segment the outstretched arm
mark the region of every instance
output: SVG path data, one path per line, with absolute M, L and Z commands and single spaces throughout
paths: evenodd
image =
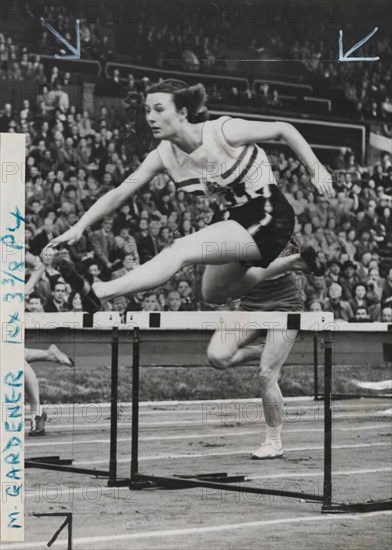
M 90 226 L 96 222 L 117 209 L 131 196 L 147 183 L 158 173 L 164 169 L 163 165 L 158 152 L 154 149 L 146 158 L 136 171 L 127 177 L 120 186 L 108 192 L 95 203 L 90 208 L 78 222 L 63 234 L 57 237 L 50 242 L 48 246 L 56 246 L 62 243 L 72 244 L 79 240 L 84 231 Z
M 324 195 L 330 198 L 333 196 L 332 178 L 325 168 L 320 162 L 305 139 L 293 125 L 283 122 L 266 122 L 248 121 L 241 119 L 229 119 L 223 126 L 223 131 L 227 141 L 231 146 L 235 147 L 269 140 L 280 139 L 286 142 L 298 156 L 308 169 L 311 175 L 311 179 L 314 186 Z

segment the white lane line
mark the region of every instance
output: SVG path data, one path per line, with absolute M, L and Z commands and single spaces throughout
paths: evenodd
M 54 411 L 65 412 L 71 416 L 85 416 L 92 413 L 90 411 L 102 411 L 103 414 L 110 414 L 110 404 L 103 403 L 99 404 L 86 403 L 83 406 L 70 404 L 49 404 L 45 406 L 49 413 L 52 409 Z M 181 405 L 188 406 L 189 401 L 183 401 L 173 408 L 159 408 L 163 405 L 152 406 L 152 410 L 142 410 L 140 415 L 169 414 L 194 414 L 203 410 L 203 407 L 182 409 Z M 334 401 L 332 405 L 335 410 L 347 410 L 358 409 L 376 408 L 384 402 L 379 399 L 375 402 L 359 400 L 349 401 Z M 230 405 L 230 407 L 221 407 L 220 409 L 230 412 L 231 411 L 235 412 L 240 408 L 239 405 L 244 405 L 244 409 L 248 405 L 258 405 L 262 406 L 262 400 L 256 399 L 245 403 L 239 402 L 220 403 L 219 401 L 204 401 L 201 405 L 214 405 L 218 404 L 225 405 Z M 323 401 L 313 401 L 307 402 L 300 401 L 298 404 L 307 409 L 323 408 Z M 120 413 L 131 412 L 132 402 L 120 404 L 118 404 L 118 409 Z M 292 406 L 296 404 L 296 400 L 286 402 L 288 407 Z M 387 395 L 384 399 L 390 401 Z M 26 405 L 26 409 L 30 408 Z M 28 410 L 26 415 L 28 417 Z
M 182 425 L 221 425 L 225 423 L 220 420 L 201 420 L 193 419 L 191 420 L 152 422 L 139 423 L 141 428 L 154 428 L 163 426 L 168 427 L 170 426 L 175 427 Z M 69 424 L 58 424 L 53 422 L 47 425 L 60 430 L 69 430 L 73 431 L 84 430 L 102 430 L 110 427 L 110 423 L 88 422 L 82 425 L 67 423 Z M 373 413 L 344 414 L 333 414 L 333 420 L 346 419 L 373 418 L 383 416 L 390 416 L 389 410 Z M 316 419 L 314 415 L 309 415 L 309 417 L 305 417 L 294 412 L 292 416 L 291 421 L 295 420 L 299 422 L 321 422 L 323 418 L 320 413 Z M 237 418 L 227 419 L 225 413 L 224 417 L 228 424 L 234 422 L 238 425 L 250 424 L 259 422 L 263 417 L 257 418 L 253 420 L 244 419 L 241 421 Z M 118 429 L 131 428 L 131 420 L 127 422 L 118 422 Z
M 245 478 L 250 481 L 260 479 L 267 479 L 292 478 L 323 477 L 324 472 L 320 471 L 318 472 L 292 473 L 287 473 L 264 475 L 251 475 Z M 387 467 L 385 468 L 365 469 L 357 470 L 333 471 L 333 476 L 343 476 L 360 475 L 382 473 L 392 473 L 392 467 Z
M 171 454 L 164 455 L 146 456 L 139 457 L 139 461 L 147 461 L 169 459 L 177 459 L 182 458 L 189 459 L 193 459 L 197 457 L 206 457 L 229 456 L 242 455 L 254 452 L 254 446 L 251 448 L 245 448 L 240 451 L 231 451 L 207 453 Z M 369 443 L 345 445 L 333 445 L 332 449 L 335 450 L 374 447 L 390 447 L 389 441 L 384 443 Z M 285 452 L 314 451 L 324 450 L 324 446 L 308 446 L 306 447 L 299 447 L 285 448 Z M 107 463 L 108 459 L 103 460 L 91 461 L 74 461 L 74 466 L 102 464 Z M 126 459 L 117 459 L 118 463 L 130 463 L 130 458 Z
M 169 401 L 140 401 L 139 405 L 141 408 L 148 407 L 174 407 L 194 405 L 223 404 L 252 403 L 262 404 L 262 400 L 261 397 L 248 397 L 244 399 L 212 399 L 188 400 L 177 401 L 179 400 Z M 82 409 L 89 406 L 98 408 L 99 407 L 110 409 L 110 401 L 106 401 L 102 403 L 63 403 L 55 406 L 67 408 L 74 407 Z M 283 401 L 286 403 L 307 403 L 311 405 L 318 403 L 322 404 L 324 401 L 314 401 L 313 396 L 302 396 L 295 397 L 283 397 Z M 351 405 L 352 401 L 357 402 L 362 400 L 359 396 L 358 399 L 350 399 L 350 401 L 334 401 L 335 403 Z M 133 403 L 130 401 L 118 401 L 118 407 L 130 407 Z M 372 402 L 372 396 L 366 398 L 367 403 L 377 404 L 380 400 L 378 398 L 374 398 Z M 384 397 L 392 397 L 392 395 L 384 395 Z
M 262 432 L 259 428 L 258 430 L 239 431 L 236 433 L 225 432 L 219 433 L 193 434 L 180 435 L 152 436 L 139 437 L 139 441 L 157 441 L 176 440 L 200 438 L 233 437 L 241 437 L 245 435 L 258 435 Z M 25 448 L 57 446 L 96 444 L 109 444 L 111 439 L 94 439 L 76 440 L 63 441 L 53 440 L 55 441 L 36 442 L 26 443 Z M 354 427 L 334 428 L 334 432 L 340 431 L 345 432 L 368 430 L 391 429 L 390 424 L 384 424 L 380 425 L 362 426 Z M 302 429 L 285 429 L 284 433 L 302 433 L 305 431 Z M 307 428 L 305 432 L 324 432 L 324 428 Z M 118 438 L 117 442 L 131 442 L 131 437 L 125 438 Z
M 87 403 L 83 405 L 63 404 L 48 404 L 46 407 L 49 415 L 58 412 L 58 417 L 67 416 L 70 418 L 87 417 L 98 416 L 98 412 L 105 415 L 110 414 L 110 404 L 106 403 L 97 404 Z M 190 401 L 180 401 L 175 409 L 156 409 L 156 406 L 152 408 L 156 410 L 141 410 L 140 416 L 171 414 L 198 414 L 204 410 L 202 408 L 186 409 L 182 409 L 180 405 L 186 405 L 194 403 Z M 215 401 L 205 401 L 200 403 L 203 405 L 216 405 L 214 404 L 234 405 L 234 408 L 222 408 L 215 411 L 218 416 L 223 410 L 225 414 L 236 413 L 241 409 L 238 405 L 262 405 L 261 399 L 254 399 L 235 402 Z M 335 412 L 340 411 L 362 409 L 370 409 L 374 408 L 379 409 L 380 405 L 380 399 L 375 402 L 350 403 L 342 401 L 333 402 L 332 408 Z M 296 404 L 296 401 L 300 401 L 300 405 L 310 411 L 323 409 L 323 401 L 316 401 L 304 402 L 297 398 L 287 402 L 291 407 Z M 118 404 L 118 408 L 119 414 L 125 415 L 130 414 L 132 405 L 130 401 L 129 403 Z M 26 419 L 30 418 L 29 411 L 26 411 Z M 215 412 L 211 411 L 208 414 L 212 416 Z M 156 402 L 152 402 L 147 404 L 150 406 Z M 166 402 L 163 402 L 158 405 L 161 406 Z M 384 399 L 388 399 L 387 395 Z M 80 413 L 77 409 L 81 409 Z
M 137 533 L 128 533 L 112 535 L 83 537 L 73 539 L 73 547 L 76 550 L 87 544 L 91 547 L 99 547 L 100 544 L 106 544 L 105 548 L 109 548 L 108 543 L 115 542 L 159 538 L 195 536 L 207 533 L 215 533 L 233 531 L 241 529 L 254 529 L 278 525 L 285 525 L 307 523 L 318 523 L 325 522 L 334 523 L 345 522 L 350 520 L 361 521 L 368 519 L 372 519 L 378 516 L 391 516 L 391 511 L 380 511 L 360 514 L 328 515 L 318 515 L 267 520 L 263 520 L 240 523 L 223 524 L 210 526 L 189 528 L 170 529 L 153 531 L 145 531 Z M 47 541 L 32 542 L 9 544 L 2 544 L 2 550 L 28 550 L 37 548 L 41 550 L 47 546 Z M 65 548 L 65 541 L 57 541 L 56 546 Z

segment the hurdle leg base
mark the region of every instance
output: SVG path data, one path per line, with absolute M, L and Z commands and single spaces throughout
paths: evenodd
M 129 478 L 124 478 L 126 479 L 109 479 L 107 485 L 109 487 L 126 487 L 130 486 L 130 482 Z
M 387 499 L 385 500 L 373 500 L 361 502 L 353 503 L 340 503 L 336 504 L 326 505 L 322 507 L 322 513 L 325 514 L 363 513 L 376 511 L 391 510 L 392 508 L 392 499 Z
M 65 465 L 72 465 L 73 461 L 73 459 L 62 459 L 58 456 L 54 455 L 56 456 L 48 456 L 36 457 L 26 458 L 26 462 L 33 462 L 50 464 Z
M 128 480 L 129 489 L 136 490 L 141 490 L 149 488 L 160 488 L 159 484 L 152 481 L 146 480 L 142 478 L 139 479 L 137 473 L 132 480 Z
M 192 475 L 175 475 L 176 478 L 185 479 L 183 480 L 189 479 L 193 479 L 217 482 L 222 483 L 231 483 L 242 482 L 246 481 L 246 476 L 242 475 L 230 476 L 225 472 L 222 473 L 207 473 Z

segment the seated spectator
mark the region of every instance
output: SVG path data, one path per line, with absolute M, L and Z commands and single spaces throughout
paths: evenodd
M 307 297 L 309 303 L 315 301 L 323 302 L 328 296 L 328 291 L 326 283 L 326 280 L 324 276 L 316 277 L 318 276 L 312 276 L 309 280 L 309 285 L 305 290 Z
M 325 275 L 326 282 L 326 286 L 329 288 L 330 285 L 334 282 L 338 283 L 339 281 L 341 270 L 341 266 L 340 262 L 336 259 L 333 259 L 327 263 L 327 269 Z
M 177 290 L 181 297 L 181 302 L 180 311 L 194 311 L 198 310 L 198 305 L 196 300 L 193 295 L 191 286 L 189 282 L 185 279 L 180 279 L 182 280 L 178 280 Z
M 125 322 L 125 318 L 128 306 L 128 301 L 126 297 L 124 296 L 117 296 L 119 297 L 115 297 L 112 301 L 112 310 L 116 312 L 120 313 L 121 322 Z
M 27 311 L 32 312 L 40 313 L 44 311 L 44 309 L 41 296 L 37 293 L 33 291 L 28 298 L 27 303 Z
M 173 236 L 168 226 L 164 226 L 162 227 L 161 227 L 158 239 L 157 238 L 158 249 L 159 253 L 163 248 L 165 248 L 171 244 L 172 244 L 173 240 Z
M 152 227 L 154 227 L 154 233 L 157 226 L 153 226 L 145 219 L 141 219 L 139 223 L 139 232 L 135 236 L 139 256 L 140 260 L 140 265 L 151 259 L 158 253 L 158 244 L 155 238 L 152 236 L 151 231 Z
M 165 311 L 179 311 L 182 303 L 180 294 L 176 291 L 172 291 L 170 292 L 169 292 L 166 298 L 166 304 Z
M 392 323 L 392 306 L 388 305 L 384 305 L 382 308 L 381 315 L 381 321 L 383 322 Z
M 122 264 L 122 268 L 121 268 L 117 270 L 112 273 L 112 280 L 115 279 L 119 278 L 126 274 L 130 271 L 134 269 L 138 264 L 139 266 L 139 261 L 135 261 L 135 258 L 133 254 L 126 254 L 123 259 Z
M 353 311 L 356 311 L 358 307 L 363 307 L 367 308 L 368 304 L 366 298 L 367 289 L 366 285 L 362 283 L 358 283 L 355 287 L 352 296 L 351 300 L 349 301 Z
M 92 278 L 93 283 L 100 282 L 103 280 L 99 277 L 101 276 L 102 270 L 98 263 L 94 262 L 93 262 L 89 264 L 88 270 L 89 274 L 93 277 Z
M 143 297 L 142 306 L 142 310 L 152 312 L 157 311 L 161 311 L 160 305 L 156 292 L 146 292 Z
M 110 270 L 113 264 L 118 248 L 112 229 L 113 225 L 113 219 L 110 217 L 105 217 L 102 223 L 101 229 L 93 232 L 91 239 L 91 245 L 95 253 L 97 259 L 99 259 L 100 263 Z
M 355 311 L 354 317 L 350 319 L 350 322 L 371 322 L 368 309 L 364 306 L 359 306 Z
M 71 227 L 69 215 L 71 213 L 75 213 L 75 205 L 68 201 L 64 201 L 61 206 L 59 214 L 61 214 L 57 218 L 55 225 L 55 231 L 57 234 L 61 234 L 68 230 Z M 71 220 L 73 219 L 71 216 Z
M 370 231 L 366 230 L 361 233 L 361 234 L 359 239 L 354 243 L 357 249 L 357 254 L 356 259 L 361 256 L 366 252 L 371 252 L 369 253 L 377 252 L 378 246 L 371 238 Z
M 186 219 L 184 219 L 180 225 L 179 230 L 181 236 L 186 236 L 191 234 L 195 232 L 195 229 L 192 224 L 190 220 Z
M 68 306 L 70 311 L 77 312 L 82 312 L 83 308 L 82 299 L 79 293 L 75 292 L 70 295 L 68 302 Z
M 350 260 L 343 262 L 342 269 L 342 274 L 339 279 L 339 284 L 341 285 L 343 293 L 342 294 L 343 299 L 348 301 L 352 299 L 355 287 L 360 283 L 360 279 L 356 272 L 357 266 Z
M 67 291 L 65 283 L 59 281 L 55 284 L 52 299 L 48 301 L 44 307 L 44 312 L 60 312 L 69 311 L 69 308 L 67 300 Z
M 317 300 L 314 300 L 309 303 L 309 311 L 314 312 L 319 312 L 324 311 L 323 305 L 322 302 L 321 302 Z
M 30 250 L 33 255 L 38 256 L 42 253 L 41 252 L 51 240 L 55 238 L 57 235 L 54 230 L 54 226 L 52 220 L 49 218 L 45 218 L 44 223 L 41 229 L 37 232 L 35 236 L 32 240 L 30 244 Z
M 367 282 L 367 292 L 366 297 L 368 304 L 369 311 L 372 321 L 380 321 L 381 315 L 381 301 L 383 289 L 383 280 L 380 278 L 378 268 L 369 270 L 369 274 Z
M 391 267 L 388 272 L 383 289 L 382 296 L 382 302 L 388 303 L 392 303 L 392 267 Z
M 170 214 L 174 211 L 175 207 L 173 203 L 172 196 L 172 195 L 168 189 L 167 189 L 162 192 L 162 193 L 160 197 L 157 201 L 157 208 L 162 215 L 170 216 Z
M 342 294 L 342 287 L 337 283 L 332 283 L 329 289 L 328 294 L 328 298 L 323 301 L 324 309 L 326 311 L 333 311 L 335 320 L 340 320 L 349 321 L 353 316 L 353 311 L 348 301 L 341 300 Z
M 143 292 L 139 292 L 129 297 L 128 302 L 127 308 L 125 313 L 135 311 L 141 311 L 142 309 L 142 303 L 144 294 Z
M 122 227 L 120 230 L 119 235 L 115 237 L 115 239 L 118 249 L 127 255 L 131 255 L 133 260 L 134 265 L 140 265 L 140 260 L 137 248 L 137 244 L 135 239 L 131 234 L 130 236 L 130 231 L 128 227 Z
M 362 282 L 366 282 L 368 277 L 369 271 L 369 265 L 372 259 L 372 254 L 369 252 L 365 252 L 358 260 L 358 268 L 357 272 L 359 277 Z

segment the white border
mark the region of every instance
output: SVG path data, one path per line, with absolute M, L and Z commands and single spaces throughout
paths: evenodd
M 1 340 L 0 362 L 1 390 L 1 426 L 0 431 L 1 465 L 1 501 L 0 506 L 1 520 L 0 541 L 24 541 L 24 281 L 25 277 L 24 262 L 24 252 L 25 230 L 24 226 L 25 194 L 24 176 L 25 164 L 25 134 L 9 134 L 1 133 L 0 138 L 0 215 L 1 223 L 0 236 L 1 270 L 0 298 Z

